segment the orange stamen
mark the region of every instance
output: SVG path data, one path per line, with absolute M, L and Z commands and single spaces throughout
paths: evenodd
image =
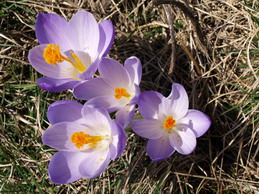
M 81 148 L 86 144 L 89 144 L 90 149 L 91 148 L 95 148 L 98 142 L 102 140 L 102 136 L 93 136 L 86 134 L 83 132 L 74 132 L 70 138 L 70 141 L 71 139 L 72 143 L 74 143 L 76 147 L 80 149 Z
M 130 95 L 125 88 L 117 88 L 113 91 L 115 91 L 115 95 L 114 95 L 116 99 L 119 99 L 123 97 L 129 98 L 130 96 Z
M 164 124 L 164 129 L 169 130 L 176 125 L 176 121 L 174 120 L 172 116 L 169 116 L 165 119 Z
M 63 62 L 63 60 L 61 56 L 60 49 L 58 45 L 50 44 L 48 44 L 46 48 L 44 50 L 43 56 L 45 60 L 48 64 L 55 65 L 58 61 L 58 63 Z

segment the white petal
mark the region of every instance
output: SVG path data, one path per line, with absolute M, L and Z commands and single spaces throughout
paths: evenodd
M 186 155 L 192 153 L 196 146 L 196 138 L 194 134 L 191 129 L 184 127 L 186 128 L 178 130 L 172 131 L 172 132 L 169 136 L 170 143 L 172 147 L 180 153 Z
M 93 107 L 88 105 L 89 104 L 85 104 L 82 109 L 82 114 L 84 118 L 85 122 L 90 128 L 95 130 L 96 131 L 100 134 L 105 135 L 111 135 L 111 129 L 112 123 L 111 125 L 111 120 L 110 116 L 106 110 L 102 108 Z
M 102 150 L 91 152 L 86 152 L 85 155 L 85 160 L 83 160 L 79 168 L 80 168 L 80 173 L 85 177 L 90 178 L 94 178 L 100 175 L 108 166 L 110 162 L 110 155 L 109 150 L 101 149 Z
M 183 124 L 187 125 L 190 129 L 192 129 L 196 137 L 200 137 L 201 136 L 205 133 L 206 133 L 209 128 L 211 124 L 211 121 L 209 117 L 205 114 L 197 110 L 190 110 L 192 109 L 188 110 L 187 114 L 184 118 L 180 119 L 177 123 L 179 124 Z
M 141 80 L 142 74 L 142 66 L 140 60 L 136 57 L 132 57 L 128 58 L 125 62 L 125 68 L 128 72 L 131 78 L 131 81 L 138 85 L 139 85 Z
M 174 119 L 179 119 L 183 118 L 186 114 L 188 110 L 189 105 L 189 101 L 188 96 L 186 92 L 186 91 L 182 85 L 176 83 L 172 85 L 172 89 L 171 93 L 168 98 L 169 99 L 170 99 L 172 103 L 170 106 L 171 110 L 170 109 L 171 113 L 170 115 L 174 117 Z

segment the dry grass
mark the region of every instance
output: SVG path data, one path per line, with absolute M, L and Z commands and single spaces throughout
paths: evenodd
M 258 76 L 259 52 L 259 3 L 255 0 L 218 0 L 212 1 L 206 0 L 184 1 L 192 12 L 197 17 L 204 36 L 200 40 L 195 25 L 188 15 L 175 5 L 159 6 L 154 6 L 151 1 L 143 0 L 136 0 L 132 1 L 122 0 L 118 1 L 112 0 L 93 1 L 73 0 L 11 1 L 5 0 L 0 3 L 1 8 L 0 17 L 0 74 L 0 114 L 1 129 L 0 134 L 0 191 L 12 192 L 69 193 L 79 193 L 85 191 L 96 193 L 223 193 L 258 193 L 259 165 L 257 158 L 258 150 L 258 88 L 259 80 Z M 126 150 L 121 158 L 111 163 L 110 168 L 99 177 L 91 181 L 83 179 L 75 183 L 67 185 L 55 185 L 49 182 L 47 175 L 47 164 L 54 150 L 42 145 L 41 138 L 42 133 L 48 126 L 46 119 L 46 107 L 55 100 L 64 99 L 73 99 L 70 91 L 58 94 L 54 94 L 41 91 L 34 82 L 40 75 L 32 69 L 27 59 L 28 50 L 38 44 L 34 34 L 34 26 L 37 13 L 42 12 L 56 13 L 68 19 L 79 9 L 84 9 L 93 13 L 98 20 L 109 19 L 114 23 L 116 30 L 115 43 L 109 56 L 122 62 L 127 58 L 133 55 L 141 59 L 143 66 L 143 73 L 142 90 L 155 90 L 167 95 L 170 91 L 172 82 L 177 82 L 183 84 L 188 92 L 190 99 L 190 107 L 201 110 L 210 116 L 213 123 L 210 129 L 203 137 L 199 138 L 196 150 L 191 155 L 185 156 L 176 153 L 166 161 L 160 162 L 151 162 L 145 152 L 146 140 L 136 136 L 129 127 L 128 132 L 128 144 Z M 175 40 L 171 41 L 169 28 L 172 24 Z M 168 22 L 168 12 L 174 20 Z M 174 64 L 171 64 L 171 56 L 174 56 Z

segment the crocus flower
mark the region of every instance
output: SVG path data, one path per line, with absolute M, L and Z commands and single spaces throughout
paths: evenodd
M 116 120 L 121 123 L 124 128 L 129 125 L 134 115 L 135 111 L 135 105 L 138 101 L 138 97 L 140 93 L 139 84 L 141 80 L 142 72 L 142 68 L 141 63 L 139 59 L 135 57 L 129 57 L 125 62 L 124 66 L 115 60 L 108 58 L 104 58 L 100 61 L 99 65 L 98 70 L 100 74 L 100 78 L 94 78 L 84 82 L 78 85 L 74 88 L 74 95 L 77 99 L 88 100 L 86 104 L 93 104 L 102 107 L 106 109 L 110 112 L 118 111 L 116 114 Z
M 139 97 L 139 110 L 144 119 L 134 120 L 132 126 L 134 132 L 140 136 L 149 139 L 147 145 L 147 153 L 153 161 L 158 161 L 163 160 L 171 156 L 176 151 L 182 154 L 190 154 L 196 148 L 196 138 L 202 136 L 207 131 L 211 124 L 209 117 L 203 113 L 197 110 L 189 109 L 189 102 L 187 94 L 184 88 L 179 84 L 173 84 L 171 94 L 166 98 L 157 92 L 151 91 L 143 92 Z
M 111 22 L 106 19 L 98 24 L 92 14 L 83 10 L 78 12 L 72 17 L 70 21 L 66 21 L 65 19 L 55 14 L 46 14 L 40 13 L 37 18 L 35 29 L 37 38 L 40 44 L 29 51 L 28 59 L 33 67 L 40 73 L 46 76 L 38 79 L 37 83 L 42 89 L 53 92 L 59 92 L 71 88 L 81 80 L 89 79 L 96 72 L 99 59 L 107 54 L 111 47 L 114 39 L 114 28 Z
M 114 159 L 121 155 L 125 147 L 126 141 L 126 136 L 124 130 L 120 124 L 110 118 L 108 112 L 104 109 L 86 105 L 82 105 L 72 100 L 56 101 L 49 108 L 47 114 L 48 120 L 52 125 L 45 132 L 42 138 L 43 143 L 55 149 L 60 150 L 51 159 L 49 166 L 49 176 L 52 182 L 59 184 L 64 184 L 73 182 L 83 177 L 92 178 L 99 176 L 107 167 L 111 159 Z

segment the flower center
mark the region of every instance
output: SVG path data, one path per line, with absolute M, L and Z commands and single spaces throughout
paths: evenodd
M 56 63 L 62 63 L 60 62 L 66 61 L 73 65 L 73 66 L 81 72 L 84 72 L 86 69 L 83 64 L 80 60 L 76 55 L 76 54 L 71 51 L 70 53 L 73 58 L 74 62 L 70 59 L 64 56 L 60 53 L 60 49 L 58 45 L 54 45 L 52 42 L 52 44 L 48 44 L 44 50 L 43 57 L 48 64 L 52 65 L 56 65 Z
M 174 120 L 172 116 L 169 116 L 165 119 L 164 124 L 164 129 L 169 130 L 176 125 L 176 121 Z
M 74 132 L 70 138 L 71 142 L 75 144 L 76 147 L 80 149 L 81 148 L 86 144 L 89 144 L 89 148 L 96 148 L 96 146 L 98 143 L 99 142 L 103 139 L 102 136 L 93 136 L 86 134 L 83 132 Z
M 129 98 L 130 96 L 130 95 L 125 88 L 117 88 L 114 90 L 115 94 L 116 95 L 114 95 L 116 99 L 121 99 L 122 97 Z

